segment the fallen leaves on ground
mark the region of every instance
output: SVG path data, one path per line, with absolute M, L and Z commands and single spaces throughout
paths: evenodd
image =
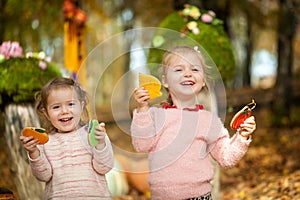
M 300 199 L 300 161 L 299 153 L 300 147 L 300 127 L 293 126 L 295 127 L 276 128 L 266 125 L 266 121 L 269 117 L 269 113 L 267 111 L 264 116 L 262 111 L 257 117 L 257 130 L 253 136 L 253 140 L 248 151 L 242 160 L 234 167 L 230 169 L 221 169 L 221 200 L 275 200 L 279 199 L 281 200 Z

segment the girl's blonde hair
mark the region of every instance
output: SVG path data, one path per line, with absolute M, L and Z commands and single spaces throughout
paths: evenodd
M 168 65 L 169 66 L 172 59 L 174 56 L 178 56 L 184 58 L 186 54 L 194 54 L 198 57 L 202 68 L 204 73 L 204 79 L 205 83 L 207 78 L 209 78 L 208 71 L 207 69 L 209 68 L 206 64 L 203 56 L 200 51 L 196 48 L 192 48 L 187 46 L 176 46 L 166 51 L 163 56 L 161 66 L 162 71 L 162 75 L 166 75 Z M 172 99 L 167 88 L 165 88 L 168 93 L 168 96 L 166 102 L 162 102 L 162 105 L 173 105 Z M 205 85 L 205 86 L 203 89 L 207 92 L 208 89 L 206 84 Z
M 71 78 L 65 78 L 59 77 L 51 80 L 45 85 L 43 87 L 40 92 L 37 93 L 35 99 L 35 108 L 41 123 L 41 126 L 45 129 L 47 133 L 53 133 L 57 131 L 55 127 L 52 124 L 47 118 L 45 115 L 45 111 L 47 114 L 47 99 L 51 91 L 55 90 L 59 88 L 73 89 L 74 88 L 77 94 L 79 100 L 83 105 L 83 110 L 81 119 L 79 123 L 80 127 L 84 125 L 88 122 L 89 118 L 88 111 L 86 107 L 87 103 L 87 94 L 85 90 L 83 90 L 81 86 Z

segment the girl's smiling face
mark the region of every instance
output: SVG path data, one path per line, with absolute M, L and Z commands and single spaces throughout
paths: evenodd
M 168 64 L 165 75 L 162 76 L 162 80 L 164 87 L 168 88 L 170 94 L 174 103 L 177 102 L 185 102 L 190 101 L 196 102 L 196 96 L 201 90 L 205 84 L 204 73 L 202 63 L 200 59 L 196 54 L 192 53 L 187 53 L 184 55 L 172 55 L 172 58 Z
M 70 87 L 66 87 L 62 88 L 53 89 L 49 94 L 47 100 L 47 105 L 45 113 L 48 119 L 53 125 L 57 130 L 58 132 L 63 133 L 71 132 L 77 130 L 79 127 L 79 122 L 81 117 L 83 106 L 79 100 L 76 92 L 74 88 Z

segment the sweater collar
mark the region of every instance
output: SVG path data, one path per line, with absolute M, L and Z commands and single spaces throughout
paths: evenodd
M 183 110 L 193 111 L 197 111 L 202 110 L 204 109 L 203 105 L 197 104 L 196 104 L 195 108 L 183 108 Z M 178 108 L 174 105 L 163 105 L 162 108 L 167 109 L 172 109 L 172 108 L 176 109 Z

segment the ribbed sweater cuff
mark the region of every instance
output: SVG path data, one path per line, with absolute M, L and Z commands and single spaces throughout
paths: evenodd
M 133 114 L 137 117 L 134 117 L 133 122 L 133 123 L 140 127 L 146 127 L 150 125 L 151 123 L 150 109 L 146 112 L 137 112 L 137 110 L 135 109 Z
M 99 150 L 94 147 L 92 149 L 94 157 L 97 162 L 104 163 L 109 166 L 112 166 L 113 164 L 113 152 L 110 141 L 109 140 L 108 136 L 105 137 L 105 142 L 106 146 L 103 149 Z

